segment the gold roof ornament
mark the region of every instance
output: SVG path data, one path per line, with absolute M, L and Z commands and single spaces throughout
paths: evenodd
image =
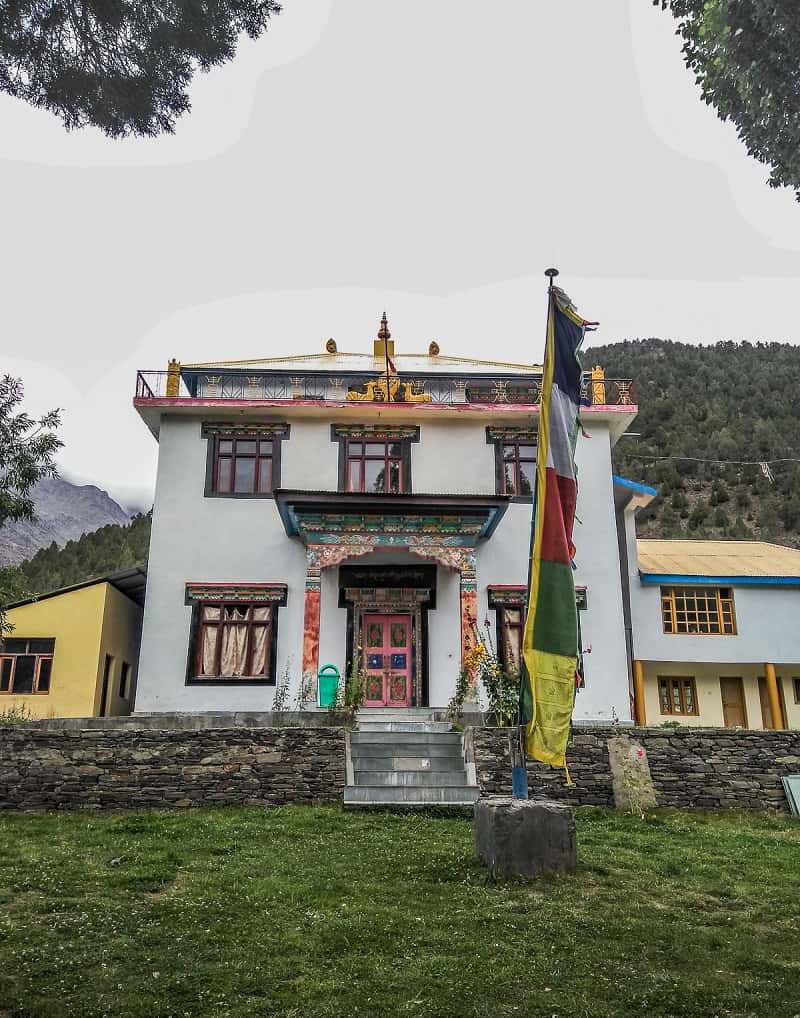
M 391 333 L 389 330 L 386 312 L 384 310 L 380 323 L 376 339 L 374 341 L 374 357 L 383 361 L 388 357 L 393 358 L 395 354 L 394 342 L 391 338 Z
M 329 354 L 333 354 L 337 353 L 337 345 L 335 339 L 332 337 L 327 340 L 325 349 Z
M 440 351 L 439 344 L 435 340 L 431 340 L 428 352 L 430 356 L 434 357 L 439 355 Z

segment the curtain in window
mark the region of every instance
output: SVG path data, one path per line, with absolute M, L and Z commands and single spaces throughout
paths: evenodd
M 250 671 L 252 675 L 262 675 L 266 671 L 268 647 L 269 626 L 266 624 L 253 626 L 251 630 L 251 639 L 252 643 L 251 654 L 251 666 Z M 253 621 L 268 623 L 270 615 L 270 607 L 255 607 L 253 611 Z
M 242 675 L 245 671 L 247 651 L 247 627 L 246 623 L 248 608 L 225 608 L 220 665 L 221 676 L 230 677 Z
M 218 634 L 218 626 L 203 626 L 203 640 L 201 658 L 201 670 L 203 675 L 214 675 L 216 667 L 216 653 Z M 221 610 L 217 607 L 204 607 L 204 620 L 215 621 L 220 619 Z

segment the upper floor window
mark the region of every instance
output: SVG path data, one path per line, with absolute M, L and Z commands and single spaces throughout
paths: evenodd
M 534 491 L 536 480 L 537 437 L 535 432 L 518 428 L 489 426 L 487 430 L 487 442 L 495 446 L 496 493 L 522 500 L 531 500 Z
M 209 439 L 209 451 L 205 495 L 254 497 L 271 495 L 280 482 L 280 463 L 281 441 L 288 433 L 288 426 L 284 424 L 259 424 L 249 425 L 237 430 L 225 425 L 204 424 L 203 436 Z
M 273 483 L 273 458 L 274 444 L 272 440 L 241 438 L 228 439 L 216 438 L 215 443 L 214 491 L 218 493 L 268 493 L 272 491 Z
M 502 444 L 502 481 L 500 493 L 515 496 L 532 496 L 535 485 L 536 465 L 536 444 L 532 442 L 511 442 Z
M 0 650 L 0 694 L 49 694 L 55 642 L 55 638 L 33 638 L 27 639 L 9 638 L 4 641 Z
M 415 427 L 389 426 L 384 428 L 364 425 L 333 425 L 332 438 L 339 442 L 339 490 L 347 492 L 381 494 L 404 494 L 411 492 L 411 443 L 419 441 L 419 429 Z
M 667 634 L 720 635 L 736 635 L 736 626 L 733 593 L 732 588 L 700 587 L 661 587 L 661 594 L 663 631 Z
M 379 493 L 400 493 L 405 491 L 402 446 L 401 442 L 366 442 L 347 440 L 347 457 L 346 490 L 352 492 Z

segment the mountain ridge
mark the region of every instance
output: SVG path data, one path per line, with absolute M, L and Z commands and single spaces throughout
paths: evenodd
M 36 518 L 31 521 L 8 522 L 0 528 L 0 566 L 12 566 L 30 558 L 40 549 L 48 547 L 54 542 L 61 548 L 67 543 L 108 524 L 126 525 L 132 518 L 107 492 L 95 485 L 77 485 L 60 477 L 47 477 L 38 482 L 32 493 L 36 508 Z

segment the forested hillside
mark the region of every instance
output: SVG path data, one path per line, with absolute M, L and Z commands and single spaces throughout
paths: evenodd
M 91 578 L 136 566 L 147 566 L 151 519 L 150 514 L 133 516 L 128 525 L 107 525 L 59 548 L 54 542 L 47 548 L 41 549 L 30 559 L 0 572 L 0 585 L 3 589 L 16 592 L 16 597 L 46 592 Z
M 622 438 L 614 450 L 614 469 L 623 476 L 657 486 L 662 497 L 639 517 L 639 536 L 665 537 L 761 539 L 800 547 L 800 429 L 798 393 L 800 386 L 800 346 L 722 342 L 712 346 L 697 346 L 656 339 L 645 339 L 589 348 L 582 356 L 585 367 L 602 364 L 608 377 L 633 377 L 640 413 L 630 430 L 640 436 Z M 767 478 L 760 462 L 768 462 L 773 479 Z

